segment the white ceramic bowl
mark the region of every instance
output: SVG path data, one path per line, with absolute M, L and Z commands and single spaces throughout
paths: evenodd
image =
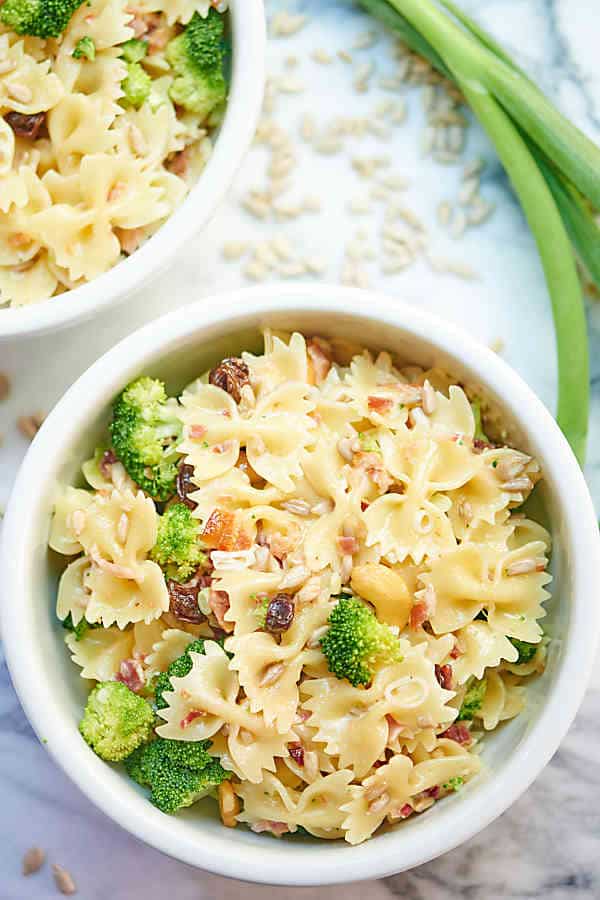
M 77 784 L 106 814 L 143 840 L 176 858 L 221 874 L 252 881 L 300 885 L 332 883 L 385 876 L 425 862 L 467 840 L 505 810 L 529 785 L 555 752 L 580 704 L 592 665 L 600 614 L 596 596 L 600 557 L 598 527 L 583 476 L 567 444 L 549 413 L 527 386 L 500 358 L 459 330 L 412 307 L 369 292 L 324 285 L 294 287 L 273 285 L 210 298 L 172 313 L 134 333 L 94 364 L 63 397 L 37 434 L 19 474 L 4 524 L 2 629 L 9 666 L 26 713 L 51 754 Z M 544 498 L 554 536 L 553 597 L 547 622 L 556 639 L 545 674 L 530 686 L 528 712 L 486 737 L 483 755 L 489 771 L 421 816 L 415 817 L 361 845 L 296 838 L 277 840 L 241 828 L 224 829 L 216 814 L 216 804 L 207 800 L 178 817 L 163 816 L 120 771 L 99 760 L 76 731 L 87 689 L 69 658 L 53 611 L 57 570 L 46 548 L 55 484 L 70 483 L 106 428 L 111 399 L 129 380 L 143 373 L 161 376 L 174 391 L 225 355 L 260 346 L 259 329 L 265 325 L 347 337 L 371 347 L 396 351 L 402 358 L 426 365 L 439 363 L 465 380 L 478 382 L 491 400 L 501 406 L 516 441 L 540 460 L 545 476 Z
M 99 277 L 78 288 L 40 303 L 18 308 L 0 309 L 0 340 L 49 332 L 89 318 L 102 309 L 124 300 L 166 268 L 178 251 L 195 236 L 208 221 L 229 187 L 254 135 L 260 112 L 264 87 L 266 38 L 264 0 L 229 0 L 232 41 L 232 75 L 226 114 L 215 140 L 213 151 L 200 177 L 178 209 L 155 234 L 136 252 Z

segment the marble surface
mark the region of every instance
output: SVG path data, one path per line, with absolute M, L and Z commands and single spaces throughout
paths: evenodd
M 173 307 L 244 282 L 239 265 L 223 262 L 219 249 L 226 238 L 252 239 L 285 233 L 299 254 L 321 255 L 328 265 L 323 278 L 340 279 L 345 245 L 362 226 L 375 246 L 376 214 L 357 219 L 348 213 L 346 200 L 369 191 L 349 162 L 352 156 L 390 155 L 390 170 L 411 180 L 403 199 L 428 222 L 435 253 L 474 266 L 482 276 L 473 282 L 433 273 L 424 261 L 395 276 L 383 275 L 374 261 L 364 265 L 370 282 L 391 294 L 450 318 L 486 342 L 503 342 L 503 354 L 552 408 L 555 392 L 553 337 L 548 298 L 531 237 L 491 149 L 477 126 L 470 127 L 465 161 L 481 154 L 488 160 L 481 193 L 498 207 L 492 219 L 455 242 L 435 225 L 435 210 L 440 200 L 457 197 L 461 170 L 421 158 L 418 145 L 424 116 L 416 89 L 403 89 L 409 115 L 385 144 L 373 137 L 348 140 L 342 154 L 316 154 L 300 143 L 292 195 L 317 194 L 323 211 L 281 224 L 258 223 L 239 207 L 246 190 L 264 180 L 265 151 L 254 147 L 209 231 L 183 252 L 176 267 L 136 300 L 88 324 L 53 337 L 0 346 L 0 369 L 12 376 L 13 393 L 0 408 L 0 504 L 5 502 L 26 443 L 14 426 L 16 415 L 49 410 L 61 393 L 99 354 L 136 326 Z M 5 667 L 0 668 L 0 895 L 3 900 L 37 900 L 58 896 L 47 870 L 27 880 L 20 877 L 20 856 L 32 843 L 45 847 L 51 859 L 70 868 L 79 885 L 79 895 L 87 900 L 174 897 L 180 900 L 220 897 L 303 898 L 325 900 L 338 894 L 337 888 L 299 890 L 248 886 L 196 871 L 138 843 L 92 807 L 53 764 L 37 742 L 18 704 Z M 600 672 L 598 668 L 579 716 L 561 748 L 537 782 L 513 808 L 468 844 L 425 866 L 392 878 L 344 889 L 348 898 L 400 896 L 409 900 L 516 900 L 543 897 L 547 900 L 590 900 L 600 897 L 599 726 Z M 459 0 L 511 48 L 564 111 L 595 140 L 600 140 L 600 65 L 597 54 L 600 14 L 597 0 Z M 329 67 L 318 65 L 307 56 L 316 46 L 336 51 L 348 47 L 370 23 L 345 0 L 290 0 L 286 8 L 306 13 L 311 21 L 296 36 L 271 41 L 268 66 L 273 74 L 292 73 L 306 84 L 304 92 L 278 95 L 274 117 L 296 138 L 300 116 L 310 111 L 323 126 L 335 115 L 366 115 L 385 95 L 377 80 L 392 71 L 391 53 L 384 38 L 372 49 L 353 52 L 353 65 L 337 60 Z M 600 303 L 589 308 L 592 348 L 593 414 L 586 474 L 596 502 L 600 503 Z M 354 65 L 371 58 L 378 69 L 369 91 L 358 96 L 352 89 Z M 285 69 L 288 56 L 298 56 L 298 67 Z M 268 0 L 270 12 L 279 7 L 278 0 Z

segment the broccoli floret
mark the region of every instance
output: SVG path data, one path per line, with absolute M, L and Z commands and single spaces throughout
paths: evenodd
M 204 654 L 204 639 L 199 639 L 190 643 L 183 654 L 171 663 L 165 672 L 158 675 L 155 684 L 155 704 L 158 709 L 166 708 L 169 704 L 163 697 L 163 693 L 172 691 L 171 677 L 183 677 L 191 671 L 192 667 L 192 660 L 189 654 L 192 652 Z
M 83 617 L 76 626 L 73 623 L 71 613 L 69 613 L 65 619 L 61 623 L 64 628 L 74 634 L 76 641 L 80 641 L 90 628 L 94 628 L 99 627 L 99 625 L 90 623 Z
M 78 41 L 73 51 L 72 56 L 77 59 L 84 58 L 93 61 L 96 56 L 96 48 L 94 40 L 90 36 L 85 36 Z
M 136 750 L 125 762 L 126 769 L 131 778 L 141 785 L 151 788 L 150 798 L 152 803 L 165 813 L 173 813 L 182 808 L 189 806 L 209 793 L 231 775 L 222 766 L 218 759 L 210 756 L 207 751 L 211 741 L 187 742 L 159 738 Z
M 480 680 L 474 680 L 469 686 L 464 696 L 456 721 L 472 720 L 477 714 L 481 708 L 487 689 L 487 683 L 485 679 Z
M 152 81 L 150 76 L 142 67 L 138 62 L 127 63 L 127 74 L 121 83 L 121 87 L 124 93 L 122 103 L 126 106 L 130 106 L 139 109 L 148 98 L 150 94 Z
M 185 504 L 177 502 L 169 505 L 159 522 L 157 540 L 151 554 L 152 559 L 160 565 L 168 577 L 180 582 L 186 581 L 198 567 L 206 562 L 206 555 L 203 551 L 198 539 L 199 525 L 198 520 L 193 517 L 191 511 Z
M 177 416 L 175 402 L 168 402 L 164 384 L 156 379 L 142 377 L 129 385 L 118 397 L 113 408 L 113 420 L 110 428 L 114 450 L 130 476 L 145 492 L 158 501 L 165 501 L 174 493 L 179 457 L 176 448 L 181 436 L 182 428 Z
M 475 423 L 474 440 L 479 440 L 488 443 L 489 440 L 483 429 L 481 406 L 481 401 L 478 399 L 474 399 L 470 403 Z
M 41 38 L 59 37 L 67 26 L 72 16 L 84 0 L 6 0 L 0 7 L 0 21 L 18 34 L 34 36 Z
M 154 714 L 151 706 L 122 683 L 116 681 L 99 683 L 90 693 L 79 728 L 84 739 L 97 755 L 108 761 L 121 761 L 131 754 L 138 746 L 150 739 L 153 732 Z
M 121 58 L 125 60 L 128 63 L 134 63 L 139 62 L 147 55 L 148 49 L 148 42 L 144 40 L 136 38 L 132 38 L 121 45 Z
M 372 679 L 376 668 L 380 665 L 398 662 L 402 659 L 398 639 L 387 625 L 380 623 L 375 616 L 361 600 L 356 597 L 342 597 L 331 613 L 328 622 L 330 626 L 320 642 L 321 648 L 326 658 L 330 671 L 340 679 L 346 678 L 353 686 L 369 683 Z
M 509 638 L 510 641 L 517 650 L 519 654 L 515 664 L 519 665 L 527 663 L 531 661 L 537 652 L 539 644 L 527 642 L 514 638 Z
M 202 117 L 206 118 L 226 100 L 227 86 L 223 71 L 223 62 L 225 54 L 224 25 L 222 16 L 212 8 L 204 20 L 196 11 L 184 32 L 171 40 L 167 46 L 165 56 L 174 72 L 174 78 L 168 92 L 173 102 Z

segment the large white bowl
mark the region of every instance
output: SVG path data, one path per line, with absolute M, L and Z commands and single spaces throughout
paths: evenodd
M 226 115 L 217 135 L 212 153 L 200 177 L 178 209 L 167 221 L 138 251 L 89 283 L 43 302 L 19 308 L 0 309 L 0 340 L 49 332 L 89 318 L 104 308 L 124 300 L 157 275 L 170 263 L 177 252 L 192 239 L 208 221 L 229 187 L 256 131 L 264 91 L 266 36 L 264 7 L 263 0 L 229 0 L 233 52 L 231 81 Z
M 300 885 L 321 884 L 386 876 L 432 859 L 468 839 L 505 810 L 524 791 L 553 755 L 580 705 L 593 661 L 600 611 L 596 598 L 600 556 L 598 527 L 583 476 L 567 444 L 548 411 L 525 384 L 502 360 L 463 332 L 412 307 L 369 292 L 324 285 L 294 287 L 275 285 L 210 298 L 172 313 L 134 333 L 94 364 L 63 397 L 37 435 L 19 473 L 4 524 L 2 627 L 9 667 L 26 713 L 58 764 L 103 811 L 144 841 L 177 858 L 218 873 L 252 881 Z M 502 407 L 514 438 L 540 460 L 545 476 L 544 499 L 554 539 L 552 597 L 547 627 L 555 637 L 545 674 L 530 686 L 528 712 L 486 737 L 483 755 L 488 770 L 454 797 L 357 847 L 302 838 L 276 840 L 241 827 L 232 830 L 222 827 L 210 800 L 172 818 L 161 814 L 121 772 L 101 761 L 85 744 L 76 730 L 87 688 L 69 659 L 54 612 L 57 566 L 47 548 L 53 491 L 58 483 L 70 483 L 102 435 L 112 397 L 132 378 L 144 372 L 165 378 L 169 389 L 176 390 L 224 356 L 258 346 L 260 326 L 347 337 L 371 347 L 392 350 L 408 361 L 446 366 L 460 378 L 481 384 L 490 399 Z

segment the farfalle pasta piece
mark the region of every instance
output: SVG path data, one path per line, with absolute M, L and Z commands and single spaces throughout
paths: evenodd
M 477 716 L 482 722 L 485 730 L 493 730 L 501 722 L 516 716 L 525 708 L 525 688 L 521 685 L 518 677 L 509 673 L 491 671 L 486 674 L 486 691 Z
M 75 634 L 71 633 L 66 636 L 65 641 L 71 653 L 71 657 L 74 663 L 81 667 L 81 677 L 98 681 L 106 681 L 113 680 L 118 672 L 122 661 L 132 656 L 134 643 L 134 633 L 132 629 L 124 631 L 115 626 L 105 628 L 92 628 L 87 630 L 81 639 L 77 640 Z
M 435 606 L 429 617 L 434 633 L 439 634 L 459 629 L 471 622 L 483 609 L 487 610 L 489 623 L 492 628 L 509 636 L 536 642 L 542 632 L 536 620 L 545 615 L 542 604 L 549 595 L 542 587 L 552 579 L 545 571 L 545 545 L 540 542 L 533 542 L 508 553 L 500 553 L 485 546 L 465 544 L 430 562 L 430 572 L 422 573 L 419 580 L 435 595 Z
M 257 611 L 262 596 L 276 593 L 282 577 L 281 573 L 261 572 L 253 569 L 235 570 L 223 570 L 215 569 L 212 586 L 216 590 L 225 592 L 229 600 L 229 606 L 224 616 L 225 620 L 234 624 L 234 632 L 236 636 L 257 630 L 259 623 Z
M 161 627 L 161 634 L 156 639 L 147 653 L 144 662 L 151 673 L 164 672 L 168 666 L 183 654 L 189 645 L 194 639 L 193 635 L 180 629 L 172 628 L 163 629 L 160 622 L 156 623 Z
M 51 65 L 50 59 L 37 61 L 25 51 L 24 41 L 20 39 L 11 44 L 7 34 L 0 34 L 0 57 L 8 63 L 0 77 L 0 107 L 27 115 L 49 110 L 56 105 L 65 92 L 58 76 L 50 71 Z
M 281 384 L 289 381 L 306 383 L 308 374 L 306 344 L 303 336 L 295 331 L 287 340 L 267 329 L 264 333 L 264 353 L 258 356 L 245 352 L 241 355 L 250 371 L 252 384 L 258 397 L 265 397 L 275 388 Z
M 16 307 L 28 306 L 41 300 L 50 298 L 54 294 L 57 284 L 57 280 L 49 267 L 47 255 L 41 252 L 38 257 L 30 263 L 17 268 L 0 266 L 0 305 L 6 303 Z
M 502 661 L 515 662 L 518 656 L 518 651 L 505 635 L 494 629 L 485 621 L 473 621 L 456 632 L 458 655 L 452 662 L 453 677 L 456 678 L 458 684 L 464 684 L 471 676 L 481 680 L 486 669 L 497 667 Z

